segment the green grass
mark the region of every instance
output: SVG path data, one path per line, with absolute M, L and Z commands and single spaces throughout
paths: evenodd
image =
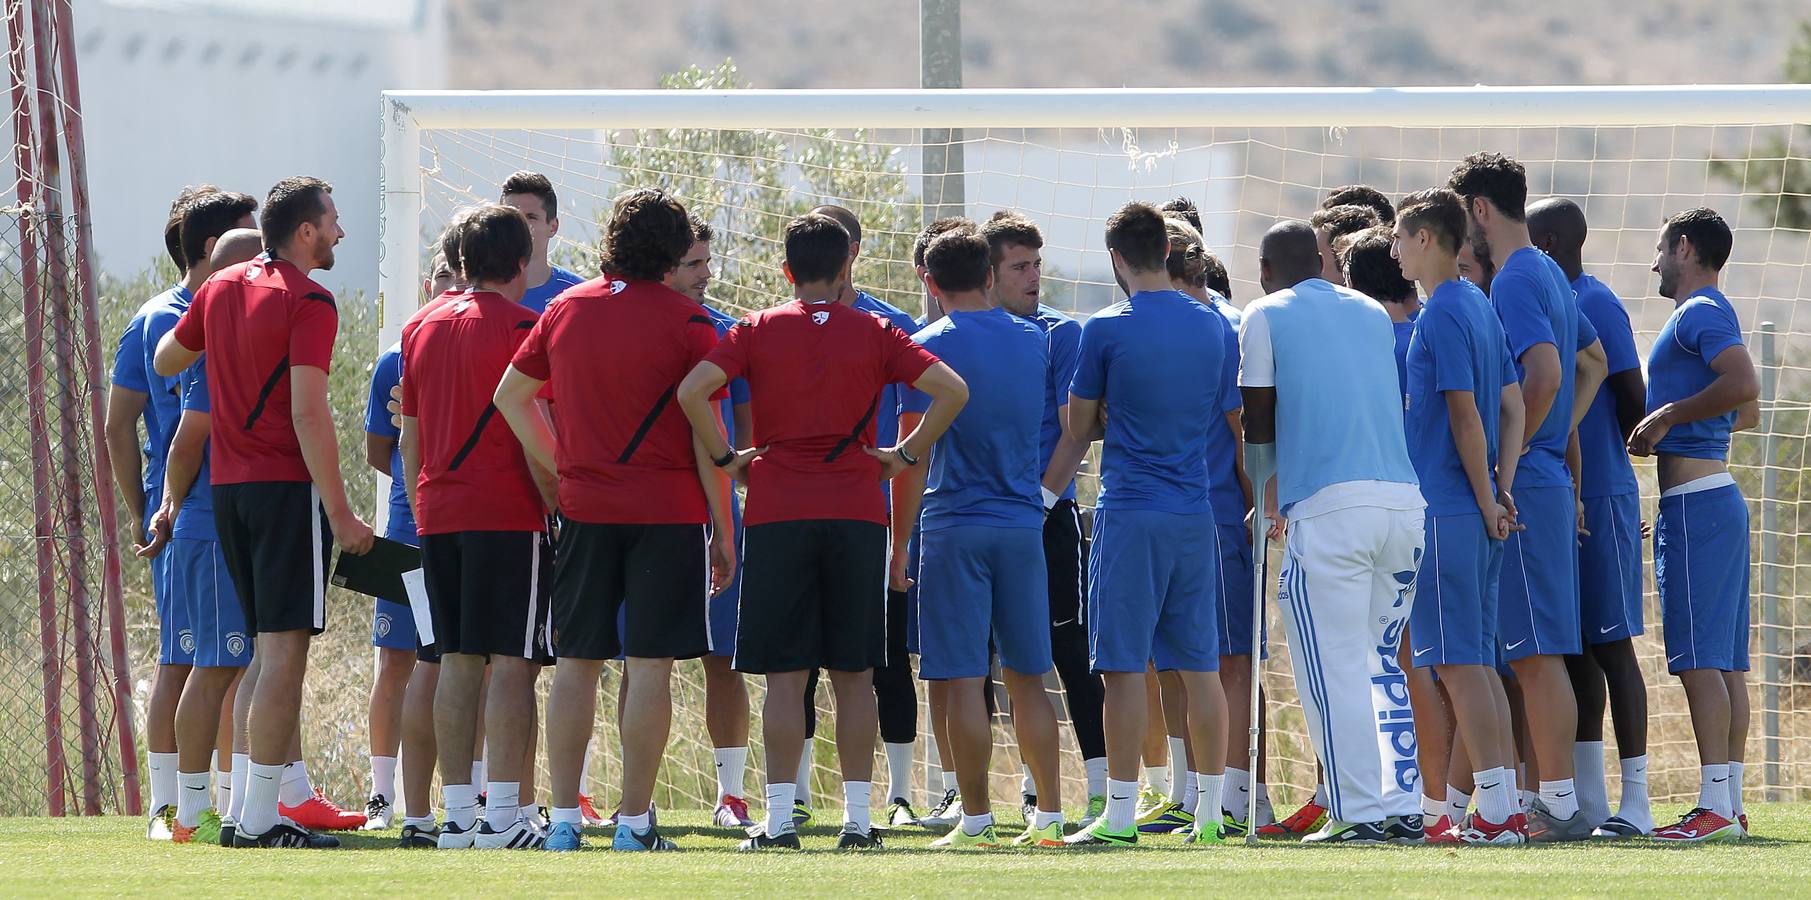
M 704 813 L 665 813 L 665 831 L 685 853 L 632 856 L 596 850 L 574 854 L 407 851 L 394 849 L 395 832 L 346 835 L 340 851 L 241 851 L 146 842 L 139 822 L 125 818 L 3 820 L 0 829 L 0 896 L 127 894 L 199 897 L 401 894 L 428 896 L 591 894 L 650 896 L 766 895 L 853 896 L 970 895 L 1060 897 L 1105 895 L 1194 896 L 1205 890 L 1220 896 L 1649 895 L 1694 896 L 1801 895 L 1811 876 L 1811 804 L 1751 806 L 1758 837 L 1733 844 L 1670 849 L 1645 842 L 1522 848 L 1308 848 L 1286 843 L 1189 849 L 1176 838 L 1159 838 L 1135 850 L 951 852 L 926 849 L 932 835 L 918 828 L 892 834 L 885 852 L 856 855 L 836 853 L 832 828 L 812 827 L 805 834 L 806 854 L 734 854 L 735 834 L 703 826 Z M 592 833 L 592 847 L 607 846 L 607 837 Z M 1677 816 L 1681 808 L 1662 807 L 1662 818 Z

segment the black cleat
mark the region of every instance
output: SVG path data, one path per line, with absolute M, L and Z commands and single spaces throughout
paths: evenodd
M 325 849 L 338 848 L 341 842 L 334 836 L 314 833 L 286 818 L 279 818 L 277 823 L 261 835 L 252 835 L 245 832 L 242 827 L 236 828 L 233 846 L 237 848 L 294 848 Z
M 877 829 L 871 828 L 865 832 L 852 822 L 844 824 L 837 846 L 838 850 L 876 850 L 883 849 L 883 843 Z
M 426 827 L 409 824 L 404 824 L 398 839 L 398 847 L 404 849 L 436 849 L 440 831 L 439 827 L 430 825 Z
M 1393 816 L 1386 820 L 1385 827 L 1388 842 L 1394 844 L 1422 844 L 1425 840 L 1425 830 L 1421 813 L 1403 816 Z
M 1346 844 L 1355 845 L 1377 845 L 1391 842 L 1384 822 L 1364 823 L 1345 823 L 1330 819 L 1323 828 L 1302 838 L 1302 843 L 1316 845 Z
M 752 852 L 777 849 L 797 851 L 801 849 L 799 838 L 795 828 L 786 827 L 778 835 L 768 835 L 762 826 L 757 826 L 749 830 L 750 837 L 739 844 L 738 850 L 742 852 Z

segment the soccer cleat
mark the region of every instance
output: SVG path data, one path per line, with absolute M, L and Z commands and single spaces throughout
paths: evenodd
M 317 788 L 314 794 L 302 803 L 294 806 L 279 805 L 279 815 L 292 820 L 304 828 L 312 830 L 351 830 L 361 828 L 367 821 L 366 815 L 345 810 L 333 803 Z
M 166 804 L 151 813 L 147 820 L 146 838 L 150 840 L 171 841 L 174 830 L 176 809 L 174 805 Z
M 1431 844 L 1455 844 L 1459 842 L 1457 829 L 1453 824 L 1449 816 L 1443 814 L 1432 827 L 1424 830 L 1424 843 Z
M 1392 816 L 1385 821 L 1385 831 L 1388 837 L 1388 842 L 1394 844 L 1423 844 L 1426 838 L 1423 815 L 1419 814 Z
M 1751 837 L 1752 833 L 1749 829 L 1749 825 L 1746 813 L 1738 814 L 1738 823 L 1741 829 L 1740 837 L 1744 838 Z
M 366 809 L 366 820 L 360 830 L 387 830 L 390 826 L 392 807 L 388 798 L 381 794 L 374 794 L 367 800 Z
M 544 841 L 544 836 L 534 822 L 524 817 L 518 819 L 507 827 L 500 830 L 493 830 L 490 822 L 481 820 L 472 839 L 472 848 L 477 849 L 538 849 Z
M 1695 808 L 1673 825 L 1655 829 L 1652 839 L 1673 844 L 1689 844 L 1718 841 L 1737 840 L 1741 834 L 1741 825 L 1705 808 Z
M 1640 827 L 1618 816 L 1612 816 L 1592 832 L 1592 838 L 1600 840 L 1616 840 L 1647 835 Z
M 1130 826 L 1122 831 L 1113 831 L 1108 827 L 1107 820 L 1103 815 L 1087 828 L 1078 831 L 1064 838 L 1065 847 L 1127 847 L 1136 846 L 1138 838 L 1137 826 Z
M 232 847 L 237 828 L 236 820 L 229 817 L 223 817 L 221 821 L 218 844 L 224 848 Z
M 755 852 L 774 849 L 792 850 L 797 851 L 801 849 L 798 835 L 795 827 L 787 827 L 775 835 L 768 835 L 760 825 L 750 828 L 750 837 L 739 844 L 737 849 L 741 852 Z
M 398 841 L 398 847 L 402 849 L 436 849 L 441 832 L 439 828 L 431 825 L 426 827 L 410 824 L 403 824 Z
M 723 795 L 713 814 L 713 824 L 722 827 L 733 827 L 746 828 L 754 824 L 749 816 L 747 802 L 742 798 L 731 795 Z
M 1059 823 L 1053 822 L 1040 829 L 1028 825 L 1024 832 L 1014 838 L 1012 842 L 1013 846 L 1026 847 L 1051 848 L 1064 846 L 1063 826 Z
M 892 828 L 901 828 L 918 824 L 918 817 L 908 801 L 902 798 L 895 798 L 889 803 L 887 818 L 888 826 Z
M 814 821 L 814 815 L 810 806 L 804 803 L 795 801 L 792 814 L 792 821 L 795 829 L 802 828 Z
M 1022 800 L 1020 809 L 1023 820 L 1027 823 L 1032 822 L 1037 811 L 1037 798 L 1035 794 L 1022 794 Z
M 586 845 L 582 838 L 580 827 L 566 822 L 553 823 L 549 830 L 541 847 L 543 851 L 564 852 L 582 850 Z
M 529 810 L 525 810 L 522 814 L 537 830 L 545 832 L 551 823 L 551 810 L 546 806 L 539 806 Z M 650 807 L 650 824 L 654 821 L 652 817 L 654 808 Z
M 1184 844 L 1201 846 L 1223 844 L 1226 836 L 1219 827 L 1210 825 L 1207 830 L 1202 827 L 1205 823 L 1196 820 L 1185 831 Z
M 952 827 L 960 821 L 960 798 L 957 790 L 947 790 L 941 802 L 924 816 L 918 819 L 917 824 L 930 829 Z
M 294 848 L 327 849 L 336 848 L 341 845 L 335 836 L 314 833 L 287 818 L 280 817 L 277 823 L 261 835 L 250 835 L 241 828 L 236 830 L 233 846 L 237 848 Z
M 450 820 L 441 826 L 436 843 L 437 848 L 442 850 L 459 849 L 469 849 L 473 847 L 478 828 L 478 823 L 462 829 Z
M 883 843 L 878 829 L 870 828 L 865 832 L 852 822 L 844 824 L 840 833 L 837 846 L 838 850 L 855 850 L 859 851 L 883 849 Z
M 1182 807 L 1181 803 L 1170 801 L 1165 802 L 1149 809 L 1135 820 L 1135 826 L 1141 834 L 1167 834 L 1193 825 L 1195 817 Z
M 172 830 L 171 841 L 175 843 L 186 843 L 219 844 L 222 827 L 220 815 L 214 809 L 207 809 L 202 814 L 196 826 L 186 827 L 177 822 Z
M 1310 800 L 1295 812 L 1283 820 L 1259 827 L 1258 831 L 1259 837 L 1289 837 L 1308 834 L 1322 829 L 1329 822 L 1329 810 Z
M 1534 843 L 1549 843 L 1583 841 L 1591 839 L 1593 828 L 1580 811 L 1569 818 L 1560 820 L 1543 807 L 1533 812 L 1528 818 L 1527 831 L 1530 841 Z
M 1362 823 L 1348 823 L 1328 818 L 1324 825 L 1317 831 L 1302 838 L 1302 843 L 1312 845 L 1376 845 L 1388 843 L 1391 838 L 1384 822 Z
M 1458 842 L 1469 845 L 1484 845 L 1513 846 L 1528 843 L 1524 814 L 1514 812 L 1504 823 L 1491 823 L 1475 812 L 1467 817 L 1463 826 L 1459 828 L 1456 835 Z
M 1078 830 L 1084 830 L 1104 816 L 1107 804 L 1107 798 L 1103 795 L 1090 795 L 1084 816 L 1079 819 L 1077 824 Z
M 582 824 L 599 827 L 605 824 L 604 816 L 599 815 L 594 806 L 590 795 L 580 793 L 578 803 Z
M 672 841 L 661 836 L 652 824 L 645 830 L 638 832 L 629 826 L 619 823 L 616 828 L 611 847 L 615 851 L 643 852 L 660 851 L 674 851 L 679 848 Z
M 1246 822 L 1236 819 L 1233 813 L 1223 809 L 1219 828 L 1219 832 L 1223 838 L 1243 838 L 1246 832 Z
M 1001 845 L 995 826 L 991 822 L 976 834 L 969 834 L 959 824 L 941 837 L 931 842 L 929 846 L 935 849 L 998 849 Z
M 1149 785 L 1141 785 L 1135 804 L 1135 808 L 1140 811 L 1139 815 L 1146 811 L 1157 808 L 1169 802 L 1168 794 Z

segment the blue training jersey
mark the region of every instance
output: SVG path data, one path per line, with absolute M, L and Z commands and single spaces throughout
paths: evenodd
M 1400 388 L 1405 400 L 1405 411 L 1408 391 L 1408 380 L 1407 357 L 1411 338 L 1415 328 L 1414 316 L 1407 322 L 1392 322 L 1395 342 L 1394 349 Z
M 1038 304 L 1035 316 L 1029 318 L 1047 335 L 1049 362 L 1044 389 L 1043 419 L 1039 435 L 1039 452 L 1042 470 L 1047 468 L 1062 433 L 1062 420 L 1080 351 L 1081 325 L 1068 315 L 1044 304 Z M 1073 499 L 1075 495 L 1075 480 L 1071 479 L 1060 496 L 1064 499 Z
M 1727 299 L 1717 288 L 1704 288 L 1689 297 L 1676 308 L 1657 337 L 1648 359 L 1647 406 L 1649 414 L 1670 402 L 1680 401 L 1705 389 L 1717 377 L 1710 364 L 1722 351 L 1744 344 L 1738 317 Z M 1657 453 L 1686 457 L 1726 460 L 1735 417 L 1733 411 L 1718 416 L 1674 425 L 1655 448 Z
M 131 319 L 118 344 L 111 379 L 111 384 L 145 393 L 148 399 L 142 415 L 147 439 L 143 449 L 145 460 L 142 486 L 147 495 L 147 517 L 152 510 L 152 501 L 161 498 L 167 453 L 180 413 L 180 378 L 159 376 L 152 364 L 158 343 L 188 308 L 193 296 L 182 285 L 176 285 L 148 300 Z
M 218 541 L 218 535 L 211 504 L 211 441 L 203 450 L 200 467 L 172 528 L 172 537 L 188 540 Z M 180 410 L 207 414 L 211 412 L 206 373 L 206 354 L 178 376 L 180 387 Z
M 393 421 L 387 406 L 391 398 L 391 389 L 399 385 L 401 376 L 400 342 L 383 351 L 375 364 L 367 404 L 364 426 L 365 433 L 391 439 L 389 514 L 383 536 L 413 545 L 417 543 L 416 524 L 408 501 L 406 482 L 400 449 L 400 431 Z
M 1208 429 L 1222 423 L 1226 319 L 1207 306 L 1177 291 L 1142 292 L 1099 311 L 1083 325 L 1080 357 L 1071 391 L 1075 397 L 1102 401 L 1108 410 L 1098 506 L 1102 509 L 1137 509 L 1183 514 L 1209 513 Z
M 584 278 L 559 266 L 550 266 L 550 275 L 547 281 L 537 286 L 528 288 L 519 302 L 539 314 L 545 311 L 546 306 L 563 291 L 584 282 Z
M 1532 348 L 1544 343 L 1553 345 L 1558 353 L 1561 384 L 1543 422 L 1527 424 L 1532 436 L 1517 471 L 1516 485 L 1531 487 L 1571 486 L 1572 480 L 1564 459 L 1570 436 L 1576 353 L 1598 338 L 1588 319 L 1581 315 L 1571 287 L 1558 265 L 1545 253 L 1531 246 L 1512 252 L 1491 283 L 1490 298 L 1506 332 L 1519 379 L 1526 379 L 1522 358 Z
M 1503 387 L 1518 382 L 1501 324 L 1483 293 L 1468 281 L 1452 279 L 1437 286 L 1415 323 L 1408 350 L 1408 406 L 1406 426 L 1409 451 L 1429 513 L 1439 516 L 1480 513 L 1455 442 L 1445 392 L 1470 391 L 1483 427 L 1492 488 L 1500 438 L 1500 398 Z
M 1612 391 L 1607 381 L 1600 387 L 1578 429 L 1581 455 L 1581 497 L 1592 498 L 1637 492 L 1638 487 L 1629 458 Z M 1588 274 L 1583 274 L 1572 282 L 1580 312 L 1591 324 L 1603 346 L 1607 359 L 1608 376 L 1640 367 L 1640 361 L 1628 313 L 1620 300 L 1609 287 Z
M 892 447 L 898 442 L 898 416 L 886 416 L 884 411 L 901 409 L 901 389 L 910 387 L 890 383 L 883 388 L 877 409 L 881 413 L 876 415 L 876 441 L 877 449 Z M 914 334 L 917 330 L 915 322 L 909 314 L 863 291 L 858 291 L 852 307 L 879 315 L 906 334 Z
M 1044 466 L 1033 438 L 1041 428 L 1045 403 L 1041 391 L 1050 367 L 1048 338 L 1040 325 L 996 308 L 981 312 L 953 312 L 913 335 L 917 341 L 961 376 L 968 385 L 969 401 L 934 447 L 926 480 L 920 523 L 925 531 L 961 525 L 1041 528 L 1044 517 L 1039 484 Z
M 1242 408 L 1242 397 L 1238 389 L 1239 351 L 1237 330 L 1242 317 L 1229 303 L 1210 292 L 1211 308 L 1227 321 L 1223 343 L 1225 355 L 1223 365 L 1221 414 L 1207 429 L 1207 458 L 1210 502 L 1216 524 L 1242 524 L 1247 510 L 1245 493 L 1238 478 L 1236 459 L 1242 449 L 1224 415 Z

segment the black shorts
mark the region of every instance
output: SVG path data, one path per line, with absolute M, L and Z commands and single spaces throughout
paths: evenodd
M 226 566 L 239 598 L 249 634 L 305 630 L 317 635 L 325 629 L 328 568 L 333 539 L 317 494 L 311 482 L 290 481 L 284 482 L 252 482 L 214 486 L 213 508 L 216 527 Z
M 823 668 L 839 671 L 861 671 L 885 664 L 887 657 L 886 612 L 888 536 L 886 525 L 856 520 L 801 520 L 746 526 L 743 539 L 744 567 L 733 668 L 746 673 L 781 673 Z
M 553 644 L 556 657 L 605 661 L 618 657 L 693 659 L 710 652 L 710 638 L 706 614 L 709 591 L 709 570 L 706 526 L 687 524 L 596 524 L 565 519 L 560 530 L 553 594 Z M 618 629 L 619 610 L 623 625 Z
M 420 541 L 423 572 L 431 613 L 432 634 L 418 636 L 424 645 L 431 644 L 438 653 L 462 653 L 488 657 L 493 654 L 542 662 L 548 655 L 548 636 L 551 626 L 552 549 L 544 533 L 520 531 L 472 531 L 422 536 Z
M 1087 554 L 1082 533 L 1081 521 L 1076 500 L 1066 499 L 1058 502 L 1050 511 L 1045 521 L 1043 532 L 1044 557 L 1046 561 L 1050 616 L 1053 633 L 1060 629 L 1078 629 L 1085 633 L 1086 623 L 1085 561 Z

